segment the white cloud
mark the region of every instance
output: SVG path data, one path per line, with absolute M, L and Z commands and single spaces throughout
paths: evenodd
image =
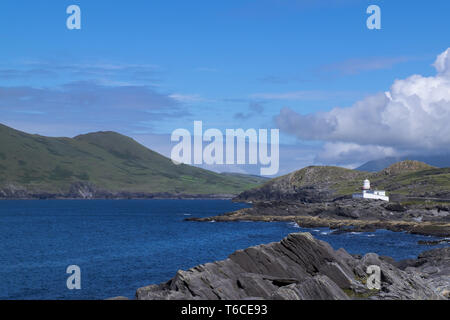
M 447 73 L 447 75 L 450 71 L 450 48 L 448 48 L 448 49 L 438 56 L 434 65 L 438 72 L 442 74 Z
M 325 65 L 320 68 L 319 72 L 327 72 L 336 73 L 344 75 L 353 75 L 358 74 L 362 72 L 376 70 L 389 69 L 398 64 L 407 62 L 416 59 L 411 57 L 372 57 L 374 58 L 354 59 L 350 59 L 331 64 Z
M 314 101 L 332 99 L 336 98 L 354 96 L 358 92 L 350 91 L 340 91 L 332 92 L 328 91 L 312 90 L 306 90 L 302 91 L 297 91 L 277 93 L 259 93 L 251 94 L 250 98 L 254 99 L 271 100 L 282 100 L 301 101 L 316 100 Z
M 281 130 L 294 135 L 302 140 L 317 140 L 326 142 L 323 151 L 316 157 L 319 161 L 339 163 L 364 161 L 389 155 L 424 152 L 431 153 L 450 152 L 450 49 L 438 56 L 434 65 L 437 71 L 435 76 L 427 77 L 415 75 L 403 80 L 396 80 L 388 92 L 376 94 L 356 103 L 352 106 L 347 108 L 335 108 L 327 112 L 322 112 L 306 115 L 301 115 L 288 108 L 282 109 L 276 120 Z
M 0 111 L 2 115 L 1 122 L 12 126 L 20 130 L 29 131 L 45 135 L 52 135 L 63 136 L 76 133 L 75 127 L 94 131 L 103 130 L 119 130 L 125 133 L 136 126 L 142 127 L 144 122 L 146 129 L 157 126 L 164 120 L 178 118 L 189 114 L 188 110 L 177 101 L 171 98 L 167 94 L 155 91 L 153 87 L 143 86 L 108 86 L 90 81 L 63 84 L 60 86 L 39 88 L 27 86 L 0 86 Z
M 335 142 L 337 143 L 325 143 L 322 150 L 315 156 L 315 162 L 327 164 L 342 165 L 352 168 L 360 165 L 361 159 L 367 160 L 393 156 L 397 156 L 399 154 L 391 147 L 385 147 L 373 145 L 360 145 L 352 143 Z
M 196 94 L 171 94 L 169 97 L 179 102 L 184 103 L 189 103 L 202 102 L 209 101 L 200 95 Z

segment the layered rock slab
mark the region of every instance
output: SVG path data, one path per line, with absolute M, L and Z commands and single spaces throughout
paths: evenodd
M 446 279 L 430 281 L 427 275 L 408 263 L 403 271 L 392 260 L 380 258 L 377 254 L 368 254 L 361 258 L 350 255 L 344 249 L 334 250 L 328 243 L 315 239 L 310 233 L 297 233 L 289 235 L 281 241 L 236 251 L 224 260 L 200 265 L 186 271 L 179 270 L 174 278 L 165 283 L 144 287 L 137 290 L 136 298 L 140 300 L 235 300 L 258 299 L 309 300 L 381 299 L 445 299 Z M 368 265 L 378 265 L 381 270 L 381 290 L 369 290 L 366 285 L 367 277 L 366 270 Z

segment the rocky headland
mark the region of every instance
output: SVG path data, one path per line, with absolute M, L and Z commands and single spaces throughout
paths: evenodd
M 318 240 L 308 233 L 298 233 L 289 235 L 279 242 L 256 246 L 234 252 L 228 259 L 200 265 L 186 271 L 178 271 L 174 278 L 165 283 L 152 285 L 138 289 L 136 293 L 136 300 L 169 300 L 173 299 L 192 300 L 240 300 L 244 299 L 299 300 L 398 299 L 426 299 L 441 300 L 448 299 L 450 295 L 450 248 L 436 249 L 422 253 L 416 260 L 395 261 L 391 258 L 370 253 L 363 256 L 351 255 L 343 249 L 333 250 L 328 243 Z M 379 266 L 381 273 L 381 282 L 380 289 L 369 289 L 366 282 L 370 282 L 367 266 Z
M 267 222 L 280 221 L 294 222 L 304 228 L 327 227 L 340 232 L 354 231 L 365 232 L 371 232 L 377 229 L 385 229 L 393 231 L 404 231 L 419 234 L 443 237 L 450 237 L 450 204 L 416 204 L 404 205 L 397 203 L 387 203 L 382 201 L 364 200 L 343 199 L 330 202 L 310 203 L 291 201 L 275 201 L 255 202 L 251 208 L 247 208 L 217 216 L 202 218 L 190 218 L 185 220 L 202 222 L 209 221 L 223 222 L 244 221 L 263 221 Z
M 444 237 L 450 237 L 450 168 L 439 169 L 417 161 L 401 161 L 377 173 L 370 173 L 336 167 L 307 167 L 284 176 L 270 180 L 263 185 L 243 192 L 236 197 L 235 201 L 251 203 L 252 207 L 225 214 L 220 216 L 198 219 L 189 219 L 195 221 L 292 221 L 303 227 L 328 227 L 339 232 L 354 231 L 373 231 L 377 229 L 384 229 Z M 353 199 L 351 194 L 361 189 L 362 181 L 369 177 L 374 189 L 387 190 L 391 202 L 375 200 Z

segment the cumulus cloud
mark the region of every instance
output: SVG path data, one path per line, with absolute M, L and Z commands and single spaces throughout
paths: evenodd
M 288 108 L 283 108 L 275 119 L 280 129 L 297 137 L 302 140 L 310 140 L 325 141 L 324 150 L 316 156 L 318 161 L 330 163 L 360 162 L 380 157 L 424 152 L 431 153 L 450 152 L 450 48 L 438 56 L 434 64 L 437 72 L 435 76 L 427 77 L 415 75 L 405 79 L 395 81 L 389 91 L 370 96 L 346 108 L 335 108 L 327 112 L 319 112 L 307 115 L 301 115 Z

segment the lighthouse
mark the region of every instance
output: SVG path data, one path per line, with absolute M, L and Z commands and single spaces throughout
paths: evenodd
M 365 179 L 363 183 L 362 189 L 362 193 L 356 193 L 352 195 L 353 199 L 372 199 L 376 200 L 389 201 L 389 198 L 384 190 L 372 190 L 371 187 L 369 179 Z
M 367 179 L 365 179 L 363 185 L 363 190 L 369 190 L 371 189 L 370 185 L 370 181 Z

